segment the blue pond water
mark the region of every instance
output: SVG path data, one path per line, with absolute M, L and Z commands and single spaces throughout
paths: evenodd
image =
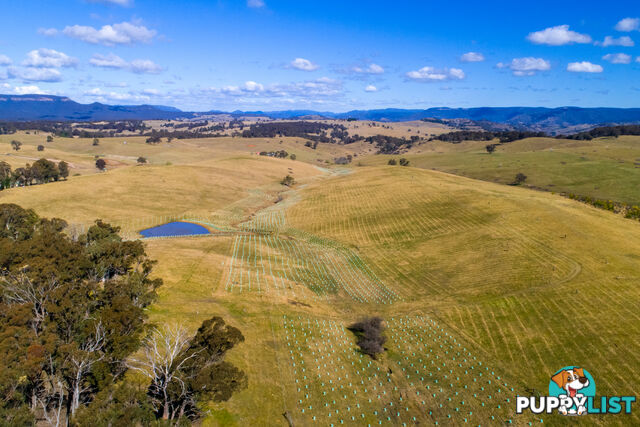
M 208 229 L 198 224 L 187 222 L 171 222 L 169 223 L 139 231 L 141 235 L 146 238 L 153 237 L 172 237 L 177 236 L 200 235 L 210 234 Z

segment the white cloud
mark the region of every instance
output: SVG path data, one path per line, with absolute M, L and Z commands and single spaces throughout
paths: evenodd
M 432 81 L 461 80 L 465 78 L 463 70 L 456 68 L 435 69 L 434 67 L 427 66 L 415 71 L 411 71 L 405 74 L 411 80 L 427 82 Z
M 247 0 L 247 6 L 251 8 L 260 8 L 265 7 L 265 2 L 262 0 Z
M 573 72 L 592 73 L 600 73 L 603 71 L 603 67 L 597 64 L 592 63 L 587 61 L 583 61 L 581 62 L 577 62 L 569 63 L 567 67 L 567 71 Z
M 379 89 L 375 86 L 373 85 L 368 85 L 365 89 L 364 88 L 365 92 L 377 92 L 378 90 Z
M 47 91 L 45 91 L 34 85 L 28 85 L 24 86 L 17 86 L 12 89 L 12 92 L 17 95 L 38 94 L 47 94 Z
M 106 55 L 98 54 L 94 54 L 92 58 L 89 61 L 90 64 L 96 66 L 96 67 L 120 69 L 129 67 L 129 63 L 120 57 L 112 53 Z
M 462 55 L 461 54 L 460 60 L 463 62 L 481 62 L 485 60 L 485 58 L 483 54 L 476 52 L 468 52 Z
M 636 30 L 640 30 L 640 18 L 632 18 L 628 17 L 621 20 L 616 24 L 615 29 L 622 32 L 628 32 Z
M 631 63 L 632 59 L 633 58 L 629 55 L 622 53 L 619 53 L 615 54 L 608 54 L 603 56 L 602 59 L 612 63 L 613 64 L 627 64 Z
M 43 35 L 47 37 L 53 37 L 57 35 L 58 34 L 58 30 L 54 28 L 39 28 L 37 31 L 37 33 Z
M 1 54 L 0 55 L 0 66 L 9 65 L 13 62 L 12 61 L 8 56 Z
M 92 58 L 88 61 L 94 66 L 104 68 L 119 69 L 126 70 L 140 74 L 157 74 L 163 71 L 162 67 L 150 60 L 146 59 L 136 59 L 130 62 L 128 62 L 120 57 L 112 53 L 108 54 L 109 55 L 94 54 Z
M 124 93 L 112 91 L 105 91 L 100 88 L 95 88 L 84 92 L 84 95 L 90 97 L 94 98 L 98 101 L 105 102 L 105 101 L 128 102 L 149 102 L 152 96 L 149 95 L 156 96 L 155 94 L 150 94 L 148 90 L 137 93 L 133 92 Z
M 528 57 L 521 58 L 515 58 L 509 63 L 498 63 L 497 68 L 509 68 L 515 76 L 531 76 L 541 71 L 548 71 L 551 67 L 550 62 L 542 58 Z
M 203 92 L 208 96 L 214 98 L 242 98 L 245 100 L 253 98 L 260 99 L 277 98 L 282 99 L 286 98 L 301 101 L 313 101 L 322 98 L 337 96 L 342 95 L 342 82 L 325 77 L 316 80 L 285 84 L 277 84 L 265 85 L 252 81 L 248 81 L 240 86 L 231 85 L 220 88 L 208 88 Z
M 618 38 L 615 38 L 611 36 L 606 36 L 602 42 L 595 42 L 596 45 L 604 47 L 614 46 L 633 47 L 635 43 L 629 36 L 622 36 Z
M 66 36 L 84 41 L 93 44 L 102 44 L 108 46 L 132 44 L 137 42 L 150 43 L 157 33 L 155 30 L 151 30 L 144 26 L 136 22 L 123 22 L 118 24 L 102 26 L 99 30 L 93 27 L 77 25 L 65 27 L 63 31 Z
M 383 74 L 385 70 L 384 69 L 384 68 L 377 64 L 373 63 L 371 63 L 368 67 L 364 68 L 357 66 L 352 68 L 352 71 L 356 73 L 367 74 Z
M 77 59 L 71 57 L 61 52 L 52 49 L 40 48 L 41 49 L 33 50 L 27 53 L 27 58 L 22 63 L 24 66 L 40 68 L 52 68 L 71 67 L 77 65 Z
M 111 4 L 126 7 L 132 6 L 133 0 L 86 0 L 92 3 L 96 3 Z
M 313 71 L 318 69 L 319 67 L 318 65 L 306 59 L 302 58 L 295 58 L 290 64 L 291 67 L 302 71 Z
M 560 26 L 550 27 L 540 31 L 530 33 L 526 38 L 531 42 L 537 44 L 543 44 L 555 46 L 577 43 L 591 43 L 592 39 L 589 35 L 579 33 L 569 30 L 569 25 L 558 25 Z
M 51 68 L 21 68 L 11 67 L 9 70 L 9 76 L 13 78 L 22 79 L 23 81 L 36 82 L 57 82 L 62 80 L 62 75 L 57 69 Z
M 150 60 L 146 59 L 138 59 L 131 61 L 130 68 L 132 72 L 142 74 L 158 74 L 163 71 L 162 67 Z

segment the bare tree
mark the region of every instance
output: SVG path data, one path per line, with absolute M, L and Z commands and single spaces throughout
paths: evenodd
M 0 273 L 0 288 L 7 302 L 11 304 L 27 304 L 31 305 L 33 315 L 32 326 L 36 336 L 40 333 L 42 324 L 46 318 L 47 314 L 46 306 L 51 301 L 53 293 L 61 285 L 56 277 L 52 276 L 42 283 L 31 280 L 26 273 L 28 268 L 24 267 L 16 276 L 7 271 Z
M 68 357 L 69 375 L 69 383 L 71 399 L 70 406 L 72 416 L 80 406 L 80 396 L 89 389 L 84 385 L 84 380 L 86 376 L 91 370 L 94 364 L 98 362 L 104 358 L 104 354 L 101 350 L 103 349 L 105 342 L 105 332 L 101 322 L 97 322 L 94 327 L 95 328 L 91 336 L 84 340 L 78 347 L 77 351 L 73 351 Z
M 185 329 L 179 326 L 168 326 L 161 329 L 155 329 L 151 335 L 143 342 L 143 357 L 131 360 L 128 364 L 130 368 L 140 372 L 152 380 L 150 389 L 154 395 L 162 396 L 162 418 L 166 420 L 175 415 L 176 409 L 171 407 L 171 400 L 169 394 L 169 387 L 176 384 L 181 392 L 181 398 L 187 391 L 181 369 L 188 361 L 196 356 L 197 352 L 185 354 L 190 345 L 190 337 Z

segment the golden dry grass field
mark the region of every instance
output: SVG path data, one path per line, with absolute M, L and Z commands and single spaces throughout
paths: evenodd
M 208 404 L 205 425 L 286 425 L 285 411 L 297 425 L 427 425 L 572 424 L 564 417 L 514 415 L 517 394 L 546 393 L 550 375 L 565 365 L 581 365 L 593 373 L 600 395 L 638 395 L 640 314 L 640 225 L 636 222 L 550 193 L 498 184 L 416 167 L 385 166 L 388 156 L 367 157 L 361 161 L 368 167 L 335 168 L 324 163 L 341 154 L 368 148 L 321 145 L 314 151 L 295 138 L 269 140 L 229 138 L 178 141 L 151 146 L 136 138 L 109 138 L 94 147 L 89 140 L 56 139 L 40 154 L 77 165 L 68 181 L 0 192 L 0 203 L 15 203 L 36 209 L 40 215 L 61 217 L 72 223 L 87 223 L 98 217 L 132 229 L 190 214 L 209 226 L 235 231 L 211 236 L 147 240 L 148 253 L 158 261 L 154 274 L 165 279 L 158 302 L 150 309 L 151 320 L 158 323 L 181 323 L 193 330 L 205 319 L 218 314 L 242 330 L 247 340 L 229 352 L 229 358 L 248 373 L 249 386 L 226 402 Z M 345 327 L 365 315 L 381 315 L 387 323 L 387 352 L 376 362 L 356 351 L 355 338 Z M 439 149 L 480 156 L 478 144 L 467 143 L 454 147 L 420 146 L 409 156 L 413 165 L 426 167 Z M 34 148 L 44 137 L 25 134 L 23 150 L 11 153 L 6 135 L 0 141 L 0 159 L 14 161 L 19 156 L 40 158 Z M 630 418 L 624 415 L 581 419 L 588 424 L 639 424 L 636 412 Z M 298 156 L 296 161 L 261 157 L 254 152 L 283 149 Z M 101 174 L 94 170 L 95 155 L 121 162 Z M 287 173 L 299 183 L 291 189 L 278 184 Z M 145 156 L 150 164 L 136 167 L 137 156 Z M 517 150 L 514 142 L 503 149 Z

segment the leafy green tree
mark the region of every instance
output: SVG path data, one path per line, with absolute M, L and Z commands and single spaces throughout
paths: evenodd
M 139 346 L 145 330 L 146 308 L 154 301 L 160 280 L 149 278 L 154 261 L 148 260 L 141 241 L 125 242 L 117 234 L 119 229 L 99 221 L 84 235 L 72 238 L 64 232 L 67 224 L 60 219 L 41 219 L 31 210 L 5 204 L 0 206 L 0 361 L 0 395 L 0 412 L 19 418 L 27 410 L 53 424 L 72 420 L 80 408 L 92 401 L 99 392 L 122 380 L 127 369 L 125 361 Z
M 16 140 L 12 140 L 11 143 L 12 148 L 16 151 L 19 151 L 21 148 L 22 144 L 20 141 Z
M 48 135 L 46 141 L 48 143 L 54 142 L 53 141 L 53 137 L 52 135 Z
M 58 168 L 59 176 L 64 179 L 66 180 L 68 178 L 69 174 L 69 165 L 64 161 L 60 161 L 58 164 Z
M 11 166 L 7 163 L 3 161 L 0 161 L 0 189 L 9 188 L 10 186 L 12 174 Z
M 227 325 L 221 317 L 214 317 L 203 322 L 194 337 L 190 338 L 185 330 L 179 326 L 158 328 L 144 341 L 142 358 L 131 358 L 130 367 L 148 377 L 151 382 L 148 392 L 156 409 L 157 416 L 165 420 L 179 420 L 184 417 L 195 419 L 201 414 L 196 403 L 200 400 L 226 401 L 236 391 L 246 387 L 248 382 L 244 372 L 224 360 L 226 353 L 237 344 L 244 341 L 244 336 L 237 328 Z
M 489 144 L 485 146 L 487 153 L 491 154 L 496 150 L 497 144 Z
M 101 170 L 101 171 L 105 170 L 106 166 L 106 163 L 104 159 L 98 158 L 95 163 L 97 169 Z
M 518 173 L 515 177 L 513 185 L 519 185 L 525 182 L 527 178 L 527 176 L 526 175 L 522 173 Z
M 291 154 L 290 157 L 291 160 L 296 160 L 297 156 L 295 154 Z

